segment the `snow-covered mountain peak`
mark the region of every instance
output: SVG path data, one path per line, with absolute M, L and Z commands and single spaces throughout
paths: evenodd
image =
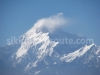
M 62 18 L 62 13 L 58 13 L 57 15 L 52 16 L 48 18 L 44 18 L 37 21 L 32 28 L 25 33 L 25 34 L 20 37 L 21 38 L 23 42 L 22 42 L 20 47 L 16 53 L 16 58 L 24 57 L 24 55 L 26 55 L 28 50 L 32 47 L 35 47 L 40 44 L 42 45 L 38 48 L 38 51 L 41 51 L 42 51 L 42 52 L 39 53 L 41 53 L 44 52 L 42 53 L 48 53 L 48 51 L 47 47 L 50 46 L 49 49 L 49 53 L 50 51 L 49 55 L 51 55 L 53 51 L 53 47 L 57 45 L 58 43 L 59 42 L 50 41 L 48 34 L 52 32 L 57 28 L 65 24 L 66 24 L 66 20 L 63 16 Z M 37 57 L 40 58 L 40 56 Z M 45 51 L 42 50 L 47 50 Z M 40 55 L 42 54 L 40 54 L 38 54 Z
M 80 57 L 84 55 L 89 49 L 90 51 L 90 49 L 94 44 L 95 43 L 92 44 L 88 46 L 86 44 L 86 46 L 79 49 L 73 52 L 68 54 L 69 55 L 65 55 L 59 59 L 62 61 L 69 62 L 71 62 L 78 57 Z
M 2 48 L 0 48 L 0 67 L 1 65 L 0 71 L 1 69 L 0 74 L 2 75 L 6 75 L 4 74 L 8 75 L 9 74 L 8 69 L 12 69 L 13 70 L 9 70 L 11 73 L 9 75 L 13 75 L 13 73 L 16 73 L 16 75 L 76 75 L 80 74 L 87 75 L 96 75 L 100 74 L 100 46 L 98 46 L 93 43 L 94 44 L 89 43 L 88 45 L 87 43 L 81 44 L 83 43 L 77 44 L 76 41 L 78 39 L 82 39 L 86 40 L 86 38 L 81 36 L 77 36 L 76 34 L 72 34 L 67 32 L 65 32 L 59 28 L 59 27 L 63 25 L 67 22 L 65 18 L 63 18 L 61 13 L 57 14 L 48 18 L 44 18 L 39 20 L 35 23 L 33 27 L 20 37 L 21 43 L 19 44 L 10 45 L 6 47 Z M 68 40 L 71 39 L 73 40 L 73 43 L 69 43 Z M 5 69 L 1 70 L 2 66 L 2 64 Z M 7 68 L 8 68 L 7 71 L 5 71 L 6 69 Z M 5 73 L 3 74 L 2 73 L 2 71 Z M 67 38 L 67 43 L 66 41 Z M 1 60 L 4 59 L 6 60 Z M 90 69 L 90 73 L 89 71 Z
M 30 30 L 23 35 L 22 34 L 23 41 L 24 42 L 22 42 L 20 47 L 16 53 L 16 58 L 19 59 L 20 59 L 19 63 L 23 57 L 26 55 L 27 55 L 29 49 L 30 51 L 30 48 L 33 48 L 33 53 L 36 51 L 37 58 L 36 56 L 37 60 L 40 59 L 41 59 L 45 56 L 49 54 L 50 55 L 51 55 L 53 51 L 53 47 L 55 47 L 58 43 L 59 42 L 50 41 L 48 34 L 50 33 L 46 32 L 48 33 L 44 33 L 40 30 L 34 29 L 32 29 Z

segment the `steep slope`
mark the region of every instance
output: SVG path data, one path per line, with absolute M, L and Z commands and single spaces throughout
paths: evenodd
M 0 49 L 0 67 L 1 65 L 0 71 L 0 75 L 100 75 L 100 47 L 96 45 L 93 43 L 80 43 L 76 42 L 77 39 L 81 40 L 82 39 L 86 40 L 86 38 L 73 34 L 66 32 L 65 32 L 58 27 L 61 25 L 66 24 L 65 18 L 61 17 L 61 12 L 59 15 L 53 16 L 49 18 L 45 18 L 40 20 L 35 23 L 33 27 L 24 34 L 19 37 L 19 41 L 20 40 L 18 44 L 6 45 L 8 46 L 2 47 Z M 73 41 L 72 43 L 68 42 L 69 40 L 67 39 L 72 39 Z
M 23 39 L 22 40 L 22 42 L 18 45 L 13 45 L 7 46 L 8 48 L 5 47 L 0 49 L 1 52 L 0 59 L 2 59 L 0 64 L 4 67 L 6 65 L 7 68 L 8 66 L 11 71 L 9 71 L 11 75 L 12 75 L 15 73 L 17 75 L 34 75 L 47 75 L 45 74 L 52 75 L 77 75 L 82 73 L 86 75 L 95 75 L 95 74 L 99 75 L 100 74 L 99 70 L 100 72 L 100 47 L 95 45 L 96 44 L 70 44 L 62 43 L 58 41 L 54 41 L 53 39 L 62 39 L 68 37 L 66 38 L 71 38 L 76 40 L 78 38 L 83 39 L 85 37 L 82 37 L 72 34 L 65 32 L 59 29 L 55 30 L 54 33 L 50 33 L 47 31 L 45 31 L 45 32 L 40 29 L 32 28 L 19 38 Z M 1 63 L 4 62 L 6 63 L 4 64 Z M 12 69 L 13 71 L 13 73 L 11 73 Z M 5 74 L 1 72 L 3 74 L 1 75 Z M 2 71 L 2 68 L 1 69 Z
M 65 32 L 60 29 L 56 29 L 53 33 L 48 32 L 50 31 L 45 30 L 45 31 L 38 28 L 35 28 L 35 30 L 34 27 L 28 31 L 23 35 L 20 37 L 22 40 L 21 44 L 15 50 L 10 57 L 10 61 L 12 64 L 13 65 L 9 64 L 14 68 L 15 66 L 15 68 L 20 69 L 21 72 L 19 73 L 29 75 L 33 74 L 38 75 L 47 75 L 45 74 L 54 75 L 77 75 L 79 73 L 86 72 L 85 75 L 90 75 L 88 74 L 92 75 L 96 74 L 96 72 L 95 72 L 92 74 L 91 74 L 91 70 L 88 72 L 84 69 L 91 68 L 90 64 L 91 65 L 93 66 L 91 67 L 99 73 L 100 61 L 99 54 L 100 56 L 100 48 L 94 44 L 69 44 L 63 43 L 59 41 L 55 41 L 54 39 L 63 39 L 67 37 L 67 38 L 71 38 L 75 40 L 78 38 L 82 39 L 86 39 L 86 38 L 78 36 L 74 34 L 72 34 Z M 76 74 L 75 71 L 78 71 Z M 79 71 L 77 70 L 80 69 Z M 93 55 L 93 59 L 92 57 Z M 91 61 L 90 59 L 91 57 Z M 95 64 L 94 62 L 95 60 Z M 82 71 L 83 69 L 84 71 Z

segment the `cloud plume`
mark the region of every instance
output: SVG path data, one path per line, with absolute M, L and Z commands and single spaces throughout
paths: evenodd
M 44 28 L 48 29 L 49 32 L 53 32 L 55 29 L 60 27 L 66 24 L 67 24 L 68 21 L 65 17 L 64 19 L 63 13 L 57 13 L 59 14 L 55 15 L 45 18 L 43 18 L 37 21 L 34 25 L 35 28 L 38 28 L 36 27 L 40 28 Z

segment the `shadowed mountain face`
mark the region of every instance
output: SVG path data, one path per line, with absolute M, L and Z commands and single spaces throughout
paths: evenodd
M 65 32 L 60 29 L 57 29 L 52 32 L 52 33 L 48 31 L 49 30 L 45 28 L 33 27 L 31 29 L 21 36 L 20 35 L 20 40 L 22 40 L 22 42 L 18 44 L 16 44 L 8 45 L 4 47 L 0 47 L 0 75 L 100 75 L 100 47 L 95 45 L 94 43 L 86 44 L 69 43 L 67 39 L 73 39 L 74 41 L 78 39 L 86 39 L 85 37 L 77 36 L 79 35 L 72 34 Z

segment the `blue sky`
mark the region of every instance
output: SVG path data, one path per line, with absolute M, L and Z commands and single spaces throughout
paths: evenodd
M 2 46 L 6 45 L 7 41 L 7 39 L 15 36 L 16 38 L 23 34 L 24 33 L 32 27 L 35 22 L 39 19 L 51 16 L 52 15 L 54 15 L 58 13 L 63 13 L 65 17 L 69 19 L 70 21 L 69 25 L 64 27 L 64 30 L 68 32 L 85 36 L 88 38 L 93 38 L 95 43 L 98 45 L 100 45 L 100 0 L 58 0 L 50 0 L 50 1 L 45 0 L 39 1 L 41 0 L 0 0 L 0 46 Z

